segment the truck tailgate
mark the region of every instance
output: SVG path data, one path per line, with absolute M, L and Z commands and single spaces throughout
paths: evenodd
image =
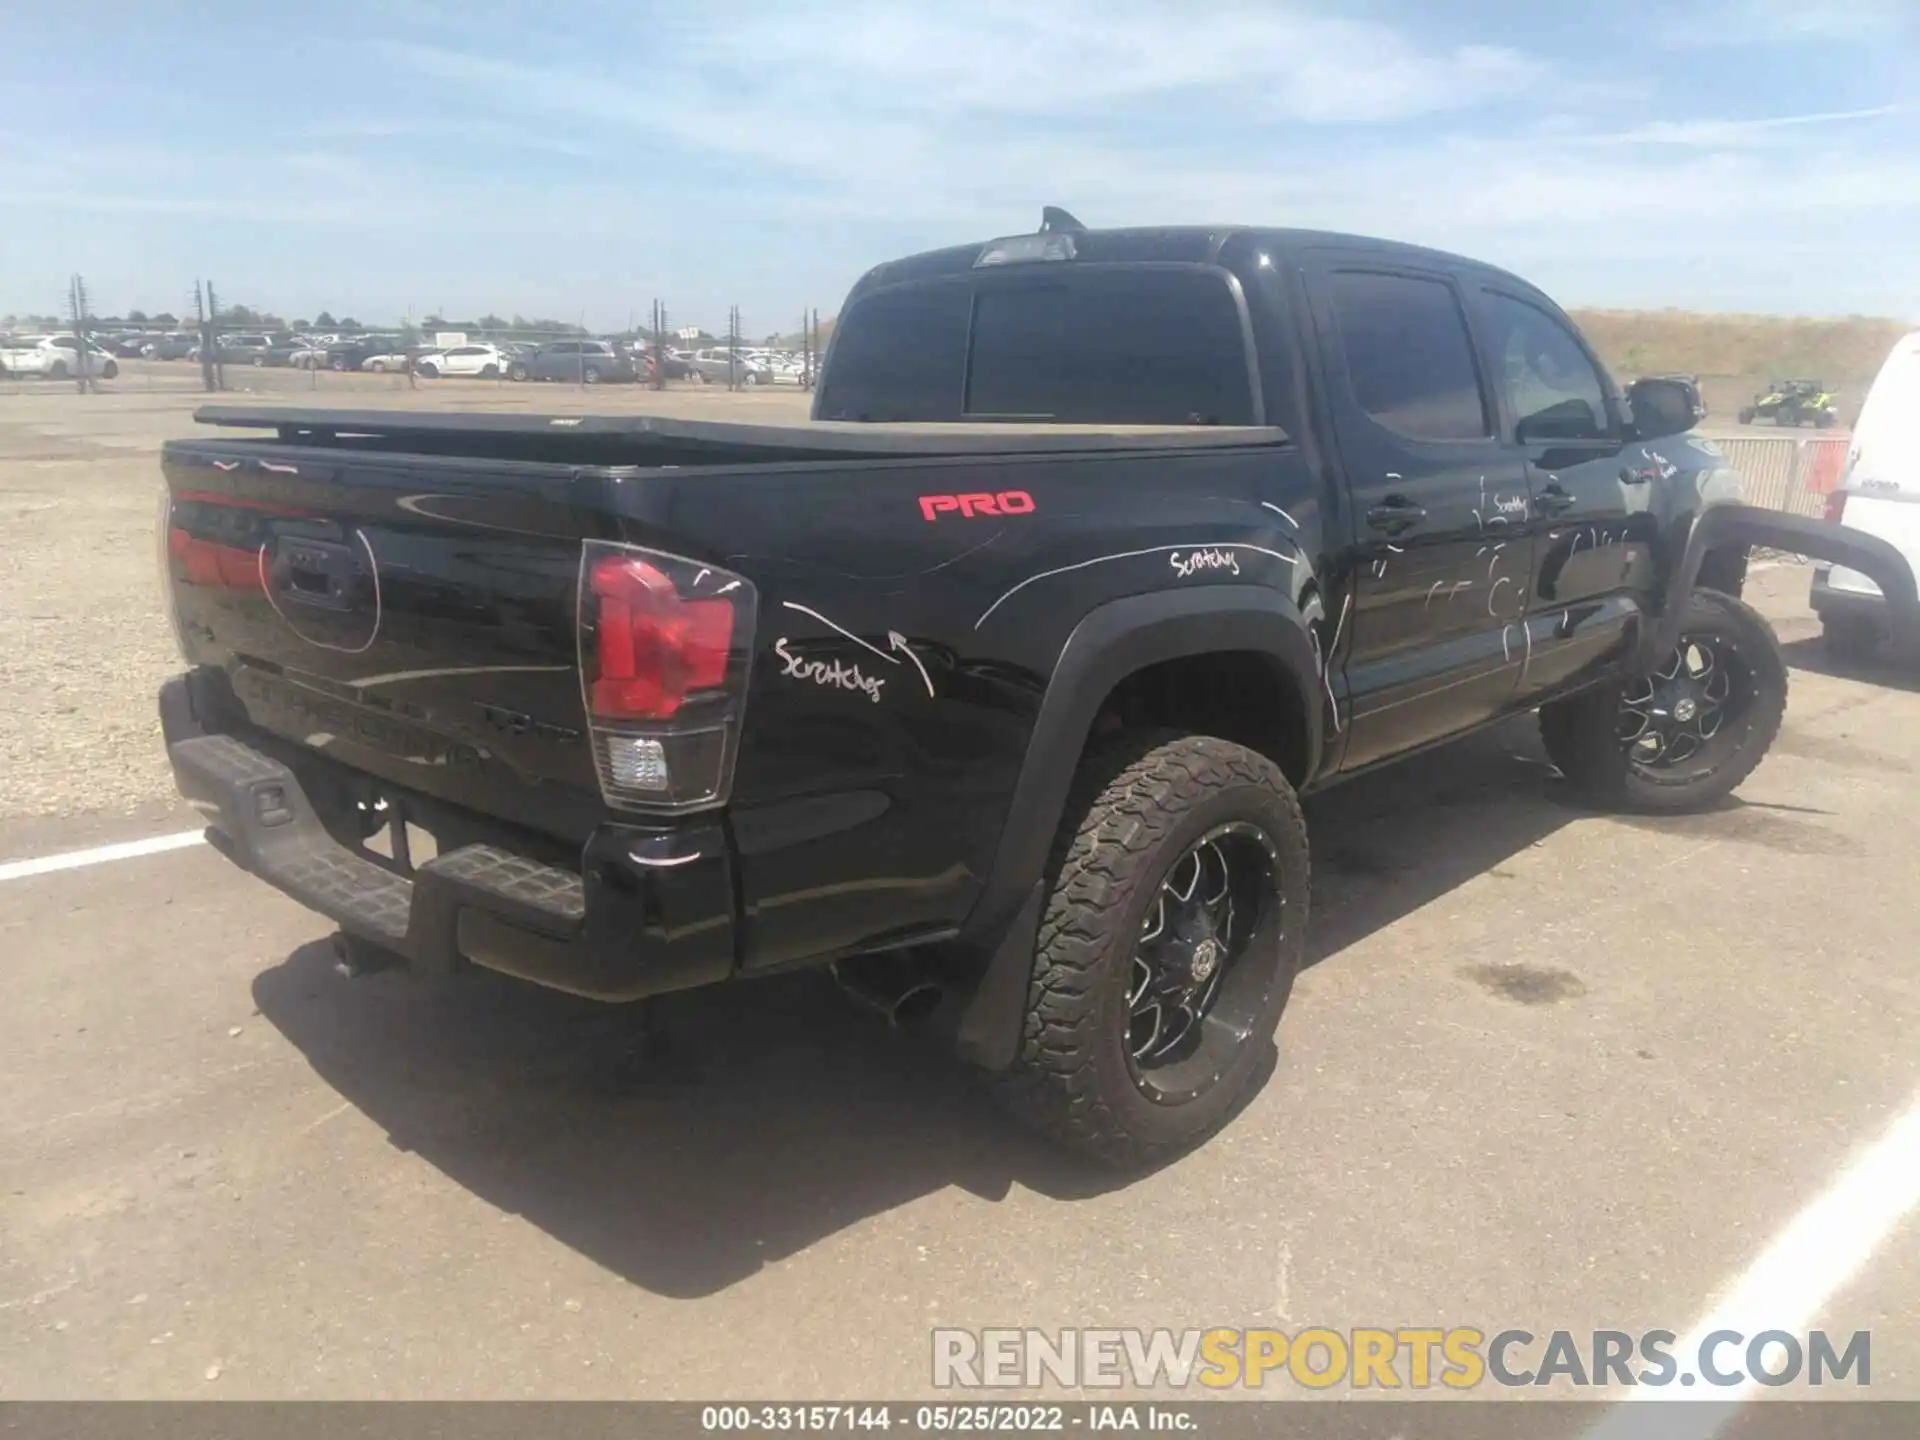
M 552 834 L 584 838 L 600 811 L 594 766 L 584 738 L 574 610 L 582 538 L 574 502 L 580 480 L 572 467 L 290 450 L 268 456 L 218 444 L 175 443 L 165 450 L 167 572 L 177 631 L 187 657 L 207 674 L 231 717 L 407 788 Z

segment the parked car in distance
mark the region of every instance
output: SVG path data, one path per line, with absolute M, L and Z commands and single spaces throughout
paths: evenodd
M 80 372 L 80 341 L 72 334 L 16 336 L 6 341 L 0 352 L 0 365 L 10 377 L 32 376 L 57 380 L 71 378 Z M 87 373 L 96 378 L 114 379 L 120 374 L 117 360 L 105 347 L 90 339 L 87 345 Z
M 414 365 L 415 373 L 427 378 L 456 377 L 495 378 L 505 373 L 508 361 L 499 348 L 491 344 L 471 344 L 425 353 L 417 358 Z
M 706 383 L 727 383 L 731 380 L 742 385 L 753 386 L 774 383 L 773 371 L 762 361 L 744 352 L 729 352 L 724 349 L 707 349 L 696 352 L 690 360 L 691 368 Z
M 147 337 L 140 353 L 145 358 L 155 360 L 176 360 L 185 358 L 197 349 L 199 338 L 195 332 L 178 331 Z
M 667 348 L 658 353 L 658 368 L 667 380 L 699 378 L 690 357 L 674 349 Z M 649 348 L 646 352 L 651 364 L 655 353 Z M 647 378 L 653 378 L 650 370 Z
M 330 370 L 341 372 L 365 368 L 368 361 L 376 357 L 384 357 L 403 351 L 398 338 L 391 335 L 374 334 L 333 341 L 324 347 L 324 366 Z
M 247 364 L 257 368 L 289 365 L 295 352 L 302 348 L 291 336 L 250 332 L 221 335 L 217 342 L 219 359 L 224 364 Z
M 392 371 L 406 371 L 416 351 L 399 338 L 388 336 L 380 337 L 380 341 L 365 358 L 360 361 L 359 368 L 366 371 L 377 373 Z
M 517 381 L 548 380 L 590 384 L 636 381 L 640 373 L 631 359 L 617 351 L 609 342 L 589 340 L 567 340 L 540 345 L 532 354 L 514 359 L 506 370 L 509 378 Z

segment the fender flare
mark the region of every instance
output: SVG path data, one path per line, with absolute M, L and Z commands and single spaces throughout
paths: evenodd
M 954 1047 L 962 1057 L 987 1069 L 1005 1069 L 1016 1053 L 1045 893 L 1045 869 L 1078 765 L 1100 707 L 1116 685 L 1134 673 L 1166 661 L 1210 653 L 1252 652 L 1268 657 L 1301 698 L 1300 722 L 1307 740 L 1307 777 L 1315 772 L 1322 752 L 1324 713 L 1317 701 L 1323 684 L 1306 621 L 1291 600 L 1271 588 L 1241 585 L 1211 585 L 1131 596 L 1101 605 L 1084 616 L 1067 639 L 1053 670 L 1029 743 L 989 876 L 961 932 L 960 945 L 986 954 L 980 978 L 957 1021 Z
M 1743 504 L 1720 504 L 1705 509 L 1692 524 L 1680 562 L 1670 571 L 1658 616 L 1643 630 L 1632 673 L 1647 671 L 1677 643 L 1688 601 L 1708 552 L 1725 547 L 1765 546 L 1856 569 L 1873 580 L 1886 598 L 1894 646 L 1899 653 L 1911 653 L 1920 643 L 1920 601 L 1913 572 L 1903 554 L 1887 541 L 1848 526 Z

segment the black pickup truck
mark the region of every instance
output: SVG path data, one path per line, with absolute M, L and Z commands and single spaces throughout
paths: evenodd
M 1720 799 L 1758 764 L 1781 723 L 1787 676 L 1770 628 L 1738 598 L 1751 544 L 1836 559 L 1874 576 L 1911 635 L 1915 584 L 1897 551 L 1839 528 L 1746 507 L 1718 449 L 1695 438 L 1686 387 L 1648 380 L 1622 396 L 1564 313 L 1528 283 L 1474 261 L 1385 241 L 1255 227 L 1088 231 L 1055 212 L 1041 231 L 882 264 L 857 283 L 831 343 L 812 423 L 783 427 L 663 419 L 207 408 L 199 420 L 260 435 L 170 442 L 163 533 L 173 621 L 188 669 L 159 701 L 176 778 L 235 862 L 339 923 L 347 966 L 483 967 L 616 1002 L 806 966 L 828 966 L 855 993 L 935 1032 L 989 1073 L 1012 1108 L 1053 1137 L 1113 1163 L 1142 1163 L 1208 1133 L 1248 1087 L 1289 994 L 1307 925 L 1309 845 L 1296 795 L 1536 708 L 1552 760 L 1597 803 L 1676 812 Z

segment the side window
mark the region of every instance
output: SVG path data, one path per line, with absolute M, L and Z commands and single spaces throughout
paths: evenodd
M 548 347 L 549 354 L 558 355 L 575 355 L 579 353 L 579 347 L 577 342 L 556 342 Z
M 1566 326 L 1540 307 L 1498 292 L 1488 291 L 1482 293 L 1491 330 L 1490 342 L 1500 380 L 1517 421 L 1515 437 L 1519 442 L 1605 440 L 1612 435 L 1601 377 Z
M 1376 272 L 1336 271 L 1329 279 L 1343 353 L 1355 400 L 1380 425 L 1403 436 L 1421 440 L 1461 440 L 1485 438 L 1490 430 L 1469 334 L 1452 286 L 1441 280 Z

